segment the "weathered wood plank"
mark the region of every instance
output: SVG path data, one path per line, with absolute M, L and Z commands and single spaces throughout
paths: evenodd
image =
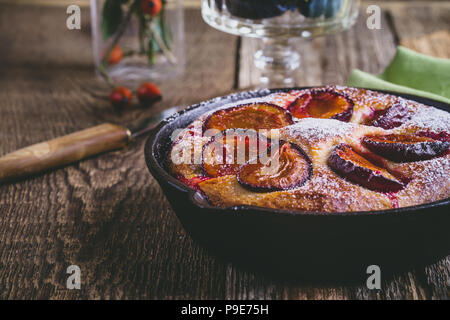
M 191 240 L 169 207 L 159 187 L 146 168 L 143 155 L 143 139 L 123 150 L 110 153 L 43 175 L 17 183 L 0 186 L 0 299 L 128 298 L 135 299 L 225 298 L 225 266 Z M 83 22 L 81 31 L 68 31 L 65 26 L 65 8 L 4 5 L 0 9 L 0 40 L 2 47 L 0 55 L 0 155 L 27 145 L 97 124 L 106 120 L 121 123 L 149 115 L 169 106 L 190 104 L 229 92 L 233 86 L 236 38 L 214 30 L 203 23 L 198 10 L 186 10 L 186 23 L 187 64 L 185 77 L 161 84 L 164 100 L 149 110 L 137 108 L 121 113 L 112 110 L 106 98 L 109 92 L 106 86 L 94 76 L 92 61 L 88 10 L 82 12 Z M 66 290 L 66 268 L 72 264 L 80 265 L 82 273 L 82 290 Z M 222 67 L 219 73 L 216 68 L 205 68 L 206 65 Z
M 422 53 L 444 58 L 450 58 L 450 3 L 448 2 L 438 6 L 424 6 L 410 5 L 402 10 L 398 10 L 397 6 L 391 6 L 390 11 L 393 18 L 394 27 L 399 39 L 400 44 Z M 416 21 L 422 21 L 425 23 L 416 23 Z

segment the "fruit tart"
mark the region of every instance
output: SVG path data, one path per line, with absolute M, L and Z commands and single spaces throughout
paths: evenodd
M 363 89 L 335 86 L 276 92 L 263 97 L 228 104 L 201 116 L 186 128 L 174 133 L 172 148 L 165 160 L 170 172 L 180 181 L 204 194 L 212 205 L 222 207 L 247 205 L 296 211 L 345 212 L 382 210 L 416 205 L 445 199 L 450 196 L 450 112 L 392 95 Z

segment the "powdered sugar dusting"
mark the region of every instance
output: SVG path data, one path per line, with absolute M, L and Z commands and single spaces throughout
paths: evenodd
M 282 129 L 282 132 L 287 132 L 289 136 L 293 137 L 294 139 L 305 140 L 311 142 L 324 140 L 332 138 L 342 138 L 351 134 L 357 125 L 352 123 L 348 123 L 332 119 L 305 118 L 298 121 L 298 122 Z
M 413 205 L 435 201 L 448 197 L 448 193 L 450 188 L 450 179 L 448 178 L 450 170 L 450 156 L 446 156 L 424 161 L 400 165 L 401 171 L 407 174 L 409 179 L 411 180 L 408 187 L 398 193 L 400 204 L 404 206 L 409 205 Z
M 416 112 L 412 114 L 411 119 L 405 123 L 404 127 L 413 127 L 423 129 L 427 129 L 433 132 L 450 131 L 450 113 L 433 107 L 423 106 L 420 108 L 418 108 Z
M 219 107 L 204 114 L 209 115 L 219 110 L 227 109 L 229 108 L 247 104 L 262 103 L 262 102 L 274 104 L 283 108 L 286 108 L 289 103 L 295 99 L 293 95 L 286 93 L 279 92 L 281 93 L 275 93 L 268 95 L 264 97 L 255 98 L 251 98 L 243 100 L 236 102 L 226 104 Z

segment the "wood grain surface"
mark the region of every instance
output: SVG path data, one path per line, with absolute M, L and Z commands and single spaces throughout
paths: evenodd
M 422 268 L 407 270 L 388 279 L 383 278 L 382 290 L 368 290 L 364 283 L 349 284 L 341 283 L 319 286 L 279 279 L 238 267 L 234 263 L 222 260 L 193 241 L 184 231 L 157 184 L 145 167 L 142 139 L 122 150 L 109 153 L 26 180 L 0 186 L 0 299 L 372 299 L 449 299 L 450 258 Z M 66 11 L 62 7 L 0 4 L 0 147 L 0 156 L 31 144 L 50 139 L 105 122 L 124 124 L 175 105 L 186 105 L 252 86 L 256 80 L 250 57 L 256 46 L 254 42 L 215 31 L 202 22 L 198 9 L 186 9 L 186 74 L 181 78 L 161 83 L 164 100 L 150 109 L 133 108 L 122 113 L 112 109 L 107 101 L 108 87 L 94 76 L 92 59 L 88 8 L 82 8 L 82 31 L 70 31 L 65 28 Z M 382 30 L 371 31 L 366 28 L 363 11 L 357 27 L 340 35 L 297 43 L 303 54 L 303 66 L 296 78 L 299 86 L 332 83 L 343 84 L 352 68 L 358 68 L 375 73 L 381 71 L 390 61 L 398 43 L 439 56 L 449 55 L 449 47 L 443 47 L 439 40 L 448 36 L 450 11 L 447 3 L 408 2 L 400 3 L 383 5 Z M 66 268 L 71 264 L 80 265 L 82 290 L 66 290 Z

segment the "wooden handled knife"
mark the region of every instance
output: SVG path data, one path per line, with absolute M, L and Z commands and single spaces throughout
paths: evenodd
M 72 163 L 97 154 L 125 147 L 128 143 L 150 131 L 161 121 L 177 111 L 176 107 L 165 110 L 154 116 L 145 119 L 134 125 L 126 127 L 110 123 L 106 123 L 47 141 L 36 144 L 26 147 L 5 155 L 0 158 L 0 183 L 25 177 Z

